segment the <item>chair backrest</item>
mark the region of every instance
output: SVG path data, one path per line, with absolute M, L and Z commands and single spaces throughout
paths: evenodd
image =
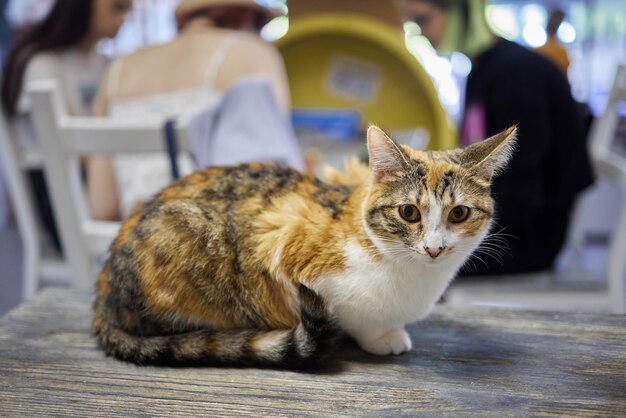
M 95 275 L 93 259 L 105 254 L 119 227 L 119 223 L 93 220 L 89 217 L 79 169 L 80 157 L 92 155 L 113 155 L 117 153 L 144 153 L 148 152 L 165 153 L 167 148 L 164 139 L 164 123 L 153 121 L 119 120 L 107 118 L 83 117 L 75 117 L 69 116 L 59 93 L 58 86 L 53 81 L 45 81 L 33 85 L 29 90 L 32 103 L 32 112 L 35 128 L 44 156 L 44 168 L 62 244 L 71 268 L 75 286 L 92 289 Z M 176 124 L 177 150 L 182 151 L 187 150 L 185 122 Z

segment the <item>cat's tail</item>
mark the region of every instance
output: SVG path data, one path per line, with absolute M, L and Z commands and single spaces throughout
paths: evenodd
M 333 348 L 339 332 L 334 320 L 329 316 L 323 301 L 316 293 L 305 286 L 301 284 L 299 288 L 300 308 L 300 323 L 293 329 L 267 331 L 255 330 L 201 330 L 172 335 L 144 337 L 130 334 L 98 317 L 97 312 L 94 321 L 94 332 L 106 353 L 123 360 L 140 364 L 187 365 L 213 364 L 274 366 L 296 368 L 305 368 L 324 364 Z

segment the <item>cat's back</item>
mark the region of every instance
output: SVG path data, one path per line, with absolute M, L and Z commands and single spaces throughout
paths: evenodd
M 212 167 L 191 174 L 171 184 L 160 192 L 140 209 L 124 221 L 116 242 L 115 248 L 132 238 L 145 239 L 147 229 L 166 235 L 165 231 L 176 234 L 185 232 L 198 233 L 205 228 L 215 229 L 217 225 L 227 222 L 236 224 L 245 222 L 238 215 L 244 212 L 249 216 L 268 208 L 275 197 L 296 192 L 302 183 L 312 182 L 310 178 L 287 166 L 261 163 L 252 163 L 221 167 Z
M 249 163 L 224 167 L 212 167 L 192 174 L 165 188 L 141 209 L 125 221 L 112 248 L 113 255 L 124 247 L 131 246 L 142 252 L 153 251 L 151 258 L 157 249 L 169 249 L 176 245 L 176 251 L 192 253 L 192 248 L 210 249 L 215 256 L 225 256 L 228 251 L 246 251 L 245 245 L 254 245 L 255 221 L 263 212 L 281 213 L 283 206 L 295 201 L 302 203 L 312 212 L 337 220 L 352 193 L 352 187 L 325 183 L 311 174 L 304 174 L 285 165 L 260 163 Z
M 259 211 L 277 209 L 280 200 L 298 199 L 309 201 L 311 205 L 336 217 L 342 204 L 348 199 L 353 189 L 351 186 L 330 184 L 322 181 L 312 174 L 304 174 L 286 165 L 263 163 L 247 163 L 239 165 L 222 167 L 213 167 L 191 174 L 161 191 L 155 198 L 144 207 L 141 219 L 151 219 L 154 213 L 165 208 L 177 208 L 183 212 L 188 211 L 196 212 L 210 209 L 223 215 L 230 214 L 236 216 L 238 211 L 245 212 L 248 216 Z

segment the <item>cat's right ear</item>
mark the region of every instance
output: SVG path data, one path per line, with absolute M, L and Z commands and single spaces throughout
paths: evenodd
M 377 126 L 372 125 L 368 128 L 367 135 L 367 141 L 370 169 L 376 181 L 378 181 L 385 176 L 399 171 L 405 168 L 408 163 L 407 158 L 398 144 L 390 138 Z
M 517 126 L 512 126 L 504 131 L 480 142 L 471 145 L 462 151 L 461 155 L 462 165 L 466 166 L 479 175 L 490 181 L 494 175 L 505 167 L 512 156 L 517 130 Z

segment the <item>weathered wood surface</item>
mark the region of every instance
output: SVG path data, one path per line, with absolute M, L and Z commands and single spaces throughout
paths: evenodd
M 49 288 L 33 301 L 19 307 L 0 320 L 0 416 L 202 416 L 252 415 L 261 416 L 415 416 L 419 415 L 496 416 L 626 416 L 626 316 L 536 313 L 484 308 L 440 308 L 426 321 L 410 328 L 415 347 L 409 354 L 383 358 L 367 355 L 349 343 L 339 350 L 340 366 L 335 372 L 305 373 L 281 370 L 222 368 L 176 368 L 138 367 L 105 357 L 90 334 L 91 294 Z

